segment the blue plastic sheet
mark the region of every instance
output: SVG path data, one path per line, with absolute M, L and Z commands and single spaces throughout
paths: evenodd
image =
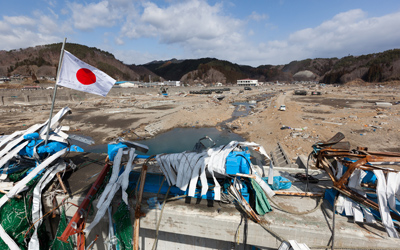
M 46 153 L 50 154 L 51 155 L 67 147 L 67 143 L 56 142 L 54 141 L 50 142 L 45 146 L 44 144 L 42 145 L 37 146 L 38 144 L 42 142 L 44 140 L 31 140 L 26 147 L 22 149 L 19 153 L 19 155 L 33 157 L 33 151 L 36 145 L 37 147 L 36 151 L 40 158 L 41 157 Z
M 108 156 L 110 161 L 113 161 L 114 159 L 114 158 L 118 152 L 119 148 L 127 148 L 127 146 L 125 144 L 121 143 L 116 144 L 114 143 L 110 143 L 112 144 L 108 144 L 108 152 L 107 150 Z
M 26 135 L 25 134 L 23 138 L 26 140 L 31 140 L 40 138 L 39 137 L 39 133 L 35 132 L 36 133 L 31 133 Z
M 84 152 L 84 150 L 78 146 L 76 145 L 71 145 L 69 149 L 70 152 Z
M 291 183 L 288 179 L 281 176 L 274 176 L 273 179 L 273 184 L 271 185 L 269 185 L 272 189 L 273 190 L 289 189 L 291 187 Z M 263 177 L 262 180 L 266 182 L 268 184 L 268 177 Z

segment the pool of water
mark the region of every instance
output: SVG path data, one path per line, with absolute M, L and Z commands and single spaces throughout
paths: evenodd
M 245 141 L 245 139 L 237 134 L 226 131 L 220 131 L 213 127 L 211 128 L 176 128 L 146 140 L 136 140 L 134 141 L 148 146 L 149 150 L 146 155 L 160 154 L 163 153 L 177 153 L 185 151 L 192 151 L 198 140 L 208 135 L 216 144 L 216 146 L 227 144 L 232 141 Z M 83 148 L 86 152 L 103 153 L 107 153 L 107 144 L 100 145 L 86 146 L 75 142 L 73 143 Z M 204 140 L 204 144 L 208 146 L 208 140 Z M 143 155 L 143 153 L 139 152 L 138 153 Z
M 205 128 L 176 128 L 146 140 L 136 140 L 134 141 L 148 146 L 149 150 L 145 155 L 149 155 L 165 153 L 178 153 L 186 151 L 192 151 L 196 143 L 203 137 L 208 136 L 216 143 L 216 146 L 225 145 L 232 141 L 245 141 L 245 139 L 226 128 L 225 124 L 231 122 L 240 117 L 247 116 L 255 103 L 241 102 L 231 103 L 236 107 L 231 118 L 218 124 L 223 130 L 221 131 L 213 127 Z M 100 153 L 107 153 L 107 144 L 88 146 L 82 143 L 73 140 L 73 144 L 80 146 L 87 152 Z M 269 98 L 274 94 L 263 94 L 254 99 L 258 102 Z M 203 140 L 204 144 L 208 146 L 211 145 L 207 140 Z M 245 108 L 238 109 L 241 105 Z M 138 152 L 140 154 L 144 153 Z

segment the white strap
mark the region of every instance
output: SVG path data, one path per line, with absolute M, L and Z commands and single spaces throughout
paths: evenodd
M 0 152 L 0 157 L 2 157 L 5 155 L 13 148 L 17 145 L 24 140 L 23 136 L 28 134 L 33 133 L 46 124 L 36 124 L 32 126 L 31 126 L 24 134 L 14 140 L 10 141 Z
M 10 152 L 5 155 L 6 156 L 1 157 L 0 162 L 0 167 L 2 167 L 11 159 L 18 154 L 20 150 L 24 148 L 29 142 L 30 141 L 25 141 L 25 142 L 21 144 L 15 148 Z
M 61 162 L 48 169 L 44 174 L 40 180 L 35 187 L 33 192 L 32 209 L 32 221 L 37 223 L 34 231 L 30 241 L 29 240 L 28 249 L 33 250 L 39 249 L 39 241 L 37 233 L 38 229 L 42 223 L 42 219 L 43 213 L 42 208 L 41 197 L 42 191 L 58 172 L 65 170 L 66 166 L 65 162 Z
M 114 158 L 112 169 L 112 173 L 108 183 L 107 184 L 103 192 L 100 197 L 98 202 L 96 206 L 99 209 L 103 204 L 107 198 L 110 193 L 111 189 L 112 189 L 113 185 L 117 180 L 120 168 L 120 165 L 123 153 L 123 148 L 119 148 L 117 153 L 115 157 Z
M 128 195 L 126 192 L 126 190 L 129 184 L 129 176 L 132 169 L 133 162 L 137 154 L 134 154 L 135 150 L 134 148 L 130 148 L 129 153 L 129 159 L 124 171 L 121 176 L 122 180 L 121 188 L 122 190 L 122 198 L 126 205 L 129 206 L 128 199 Z
M 201 169 L 205 166 L 204 162 L 204 158 L 206 154 L 207 153 L 203 153 L 198 155 L 197 162 L 194 163 L 195 165 L 192 172 L 192 175 L 190 179 L 189 187 L 188 192 L 188 196 L 193 197 L 194 197 L 197 184 L 199 177 L 202 174 Z M 201 182 L 202 188 L 203 191 L 204 185 L 206 186 L 206 193 L 208 189 L 208 184 L 206 179 L 205 183 Z M 203 169 L 204 175 L 205 177 L 205 173 Z
M 5 138 L 5 139 L 0 141 L 0 148 L 4 145 L 10 141 L 11 141 L 17 137 L 23 134 L 24 132 L 25 134 L 25 130 L 21 131 L 16 131 L 10 135 Z
M 11 198 L 25 187 L 26 184 L 31 180 L 41 171 L 62 155 L 66 153 L 66 149 L 64 149 L 54 154 L 48 158 L 35 168 L 25 177 L 20 181 L 5 195 L 0 199 L 0 208 L 6 203 L 9 198 Z M 19 250 L 20 248 L 18 246 L 10 236 L 5 232 L 4 228 L 0 225 L 0 236 L 10 249 L 15 250 Z
M 398 234 L 395 228 L 391 217 L 389 208 L 387 204 L 386 186 L 386 182 L 385 177 L 382 171 L 383 170 L 373 170 L 373 171 L 377 178 L 377 184 L 376 193 L 378 197 L 379 207 L 379 209 L 382 221 L 389 236 L 390 237 L 399 238 Z
M 120 148 L 117 154 L 114 159 L 114 164 L 117 164 L 116 168 L 119 171 L 113 170 L 112 177 L 110 177 L 110 181 L 107 185 L 97 205 L 98 210 L 95 217 L 91 223 L 84 231 L 88 235 L 92 229 L 98 224 L 103 217 L 107 211 L 116 193 L 121 186 L 122 189 L 122 194 L 124 202 L 128 205 L 128 196 L 126 192 L 126 188 L 128 187 L 129 181 L 129 175 L 132 169 L 133 160 L 136 156 L 134 148 L 129 150 L 129 159 L 125 169 L 123 173 L 118 177 L 122 155 L 124 153 L 122 148 Z M 113 178 L 114 172 L 117 172 L 117 179 Z M 115 180 L 115 182 L 110 182 L 113 181 Z
M 184 171 L 182 176 L 182 180 L 180 184 L 180 189 L 183 190 L 187 190 L 190 180 L 191 182 L 192 177 L 198 179 L 199 174 L 198 168 L 196 172 L 196 168 L 195 170 L 199 157 L 200 159 L 201 155 L 196 153 L 191 153 L 191 155 L 189 155 L 189 161 L 186 165 L 186 166 L 181 167 L 187 171 Z
M 387 187 L 386 189 L 388 201 L 390 207 L 394 212 L 399 213 L 396 208 L 396 193 L 398 192 L 399 188 L 399 184 L 396 180 L 400 179 L 400 173 L 390 172 L 387 175 Z

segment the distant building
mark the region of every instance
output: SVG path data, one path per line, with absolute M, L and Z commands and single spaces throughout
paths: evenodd
M 237 80 L 237 85 L 240 86 L 258 86 L 258 80 L 252 79 L 240 79 L 242 80 Z
M 131 81 L 117 81 L 116 83 L 115 81 L 114 87 L 129 88 L 138 88 L 139 86 L 139 82 Z
M 163 84 L 163 86 L 175 86 L 177 87 L 181 86 L 180 81 L 164 81 Z
M 11 81 L 10 80 L 10 78 L 3 76 L 1 77 L 0 78 L 0 83 L 3 83 Z

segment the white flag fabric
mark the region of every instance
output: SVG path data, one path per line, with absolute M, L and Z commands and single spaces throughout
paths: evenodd
M 59 77 L 59 78 L 56 84 L 62 86 L 81 91 L 103 96 L 106 96 L 116 81 L 116 80 L 100 70 L 80 60 L 73 55 L 69 51 L 64 51 L 64 56 Z

